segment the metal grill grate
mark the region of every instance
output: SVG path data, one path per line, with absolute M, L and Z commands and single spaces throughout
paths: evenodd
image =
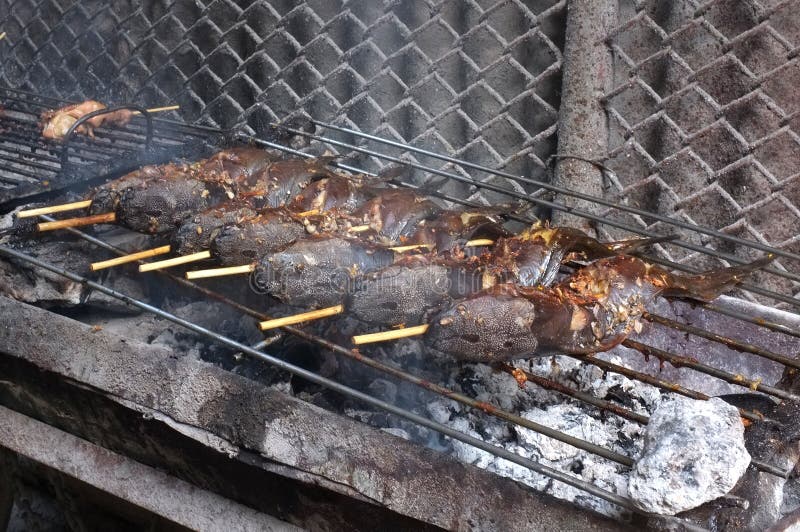
M 607 165 L 615 172 L 614 195 L 646 210 L 665 214 L 795 253 L 800 247 L 800 137 L 796 126 L 800 102 L 796 81 L 800 67 L 797 56 L 800 3 L 793 1 L 668 1 L 619 1 L 617 25 L 598 46 L 607 46 L 613 57 L 614 77 L 612 89 L 601 97 L 609 120 Z M 753 252 L 727 241 L 681 231 L 686 240 L 743 258 L 750 258 Z M 759 285 L 784 293 L 798 294 L 798 281 L 761 274 L 755 279 Z M 678 262 L 709 265 L 707 260 L 691 250 L 670 249 L 667 257 Z M 632 215 L 629 222 L 658 232 L 663 224 Z M 800 273 L 800 262 L 784 259 L 775 266 L 794 274 Z

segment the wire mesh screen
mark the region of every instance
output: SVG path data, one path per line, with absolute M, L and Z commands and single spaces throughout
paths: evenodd
M 90 96 L 112 102 L 131 101 L 146 105 L 180 104 L 182 119 L 227 128 L 239 125 L 243 118 L 255 132 L 271 121 L 302 114 L 436 151 L 450 153 L 487 166 L 545 178 L 545 159 L 555 151 L 555 135 L 560 88 L 565 0 L 443 1 L 241 1 L 149 0 L 142 2 L 125 1 L 1 0 L 0 25 L 8 34 L 3 53 L 0 83 L 78 101 Z M 357 164 L 375 170 L 387 163 L 364 157 Z M 473 192 L 463 187 L 456 191 L 461 198 Z M 520 185 L 510 181 L 503 184 L 521 191 Z
M 800 250 L 800 141 L 797 118 L 800 107 L 800 64 L 795 54 L 800 41 L 800 2 L 721 0 L 706 2 L 687 0 L 670 2 L 626 0 L 618 4 L 618 24 L 605 40 L 613 56 L 614 88 L 602 97 L 609 118 L 609 165 L 616 175 L 615 195 L 633 205 L 794 252 Z M 758 253 L 727 242 L 685 231 L 684 239 L 747 259 Z M 796 281 L 763 275 L 758 283 L 780 292 L 797 294 L 799 287 Z M 683 249 L 669 248 L 670 258 L 679 262 L 708 265 L 711 259 Z M 776 266 L 798 274 L 800 264 L 786 259 Z M 675 231 L 656 222 L 651 229 Z M 642 228 L 650 221 L 630 218 Z

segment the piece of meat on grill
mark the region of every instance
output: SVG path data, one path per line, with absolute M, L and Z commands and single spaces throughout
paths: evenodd
M 376 271 L 365 273 L 346 299 L 346 311 L 366 324 L 386 326 L 413 325 L 425 322 L 430 315 L 443 308 L 454 298 L 463 298 L 484 288 L 487 281 L 477 260 L 468 259 L 459 261 L 448 258 L 425 255 L 416 255 L 402 258 L 391 265 Z
M 288 204 L 289 208 L 298 212 L 317 211 L 321 212 L 328 211 L 335 208 L 350 212 L 384 190 L 364 184 L 363 178 L 341 175 L 337 174 L 319 179 L 311 183 Z
M 764 266 L 773 259 L 769 256 L 747 265 L 720 269 L 693 276 L 676 275 L 631 256 L 618 256 L 599 260 L 581 269 L 554 288 L 516 286 L 509 283 L 495 286 L 453 303 L 433 319 L 425 336 L 426 342 L 434 348 L 462 360 L 489 363 L 552 353 L 591 354 L 609 350 L 623 341 L 639 327 L 642 314 L 658 296 L 680 297 L 707 301 L 728 290 L 740 282 L 750 273 Z
M 442 209 L 428 198 L 408 189 L 386 189 L 354 211 L 353 216 L 356 224 L 368 225 L 378 238 L 377 240 L 392 244 L 403 242 L 414 234 L 418 229 L 418 225 L 424 220 L 431 219 L 440 213 Z
M 346 295 L 352 288 L 352 284 L 364 272 L 374 270 L 391 264 L 394 259 L 394 253 L 389 250 L 354 240 L 335 236 L 333 237 L 313 237 L 295 242 L 279 252 L 266 255 L 259 261 L 253 278 L 256 287 L 288 304 L 305 308 L 326 307 L 342 303 Z
M 264 256 L 282 249 L 294 242 L 307 236 L 304 225 L 299 221 L 288 211 L 282 208 L 263 209 L 257 216 L 234 223 L 228 224 L 218 230 L 210 244 L 212 255 L 224 265 L 229 266 L 255 263 Z
M 650 245 L 674 239 L 673 236 L 650 238 L 640 238 L 611 242 L 602 242 L 577 229 L 566 227 L 552 227 L 537 224 L 516 235 L 498 239 L 491 251 L 491 261 L 487 266 L 487 270 L 493 273 L 498 279 L 516 283 L 522 286 L 550 286 L 555 280 L 561 266 L 566 259 L 593 260 L 632 252 Z
M 151 167 L 129 174 L 102 187 L 95 193 L 90 211 L 94 214 L 112 211 L 116 213 L 118 223 L 135 231 L 157 234 L 175 231 L 179 225 L 192 216 L 232 200 L 250 204 L 255 208 L 279 206 L 317 177 L 331 174 L 325 160 L 307 159 L 276 159 L 275 153 L 249 148 L 240 148 L 222 152 L 207 160 L 191 165 L 168 165 Z
M 657 239 L 640 239 L 608 243 L 600 242 L 577 230 L 566 228 L 547 229 L 550 238 L 531 237 L 531 233 L 538 234 L 538 229 L 533 228 L 515 236 L 501 236 L 494 247 L 479 255 L 470 257 L 462 253 L 447 253 L 437 256 L 411 256 L 380 271 L 372 272 L 365 276 L 348 300 L 348 309 L 360 320 L 373 325 L 417 324 L 426 321 L 427 316 L 446 305 L 450 300 L 467 297 L 483 289 L 506 282 L 521 286 L 537 285 L 551 282 L 573 241 L 580 242 L 575 247 L 583 250 L 585 256 L 600 257 L 612 255 L 615 250 L 626 251 Z M 469 238 L 491 238 L 494 231 L 504 229 L 493 221 L 487 225 L 478 223 L 471 234 L 470 226 L 460 228 L 466 232 L 460 237 L 451 233 L 447 238 L 458 244 Z M 535 273 L 548 272 L 536 278 L 522 268 L 510 267 L 521 263 L 536 268 Z M 556 265 L 551 275 L 547 268 L 552 262 Z M 446 252 L 446 244 L 439 240 L 438 245 Z M 509 248 L 519 253 L 515 255 L 508 254 Z M 519 261 L 512 264 L 510 258 Z M 451 228 L 459 226 L 447 224 Z
M 257 216 L 259 212 L 246 202 L 229 202 L 199 213 L 183 221 L 174 233 L 171 240 L 172 251 L 182 255 L 193 253 L 204 250 L 208 250 L 216 239 L 227 226 L 241 224 Z
M 450 209 L 439 211 L 434 217 L 421 220 L 416 226 L 416 230 L 403 242 L 407 244 L 424 244 L 429 245 L 439 252 L 454 251 L 458 248 L 463 248 L 468 241 L 478 239 L 485 239 L 496 241 L 505 237 L 510 237 L 511 233 L 503 227 L 504 220 L 499 214 L 499 208 L 481 208 Z
M 81 103 L 70 105 L 57 109 L 43 112 L 41 116 L 42 136 L 49 139 L 61 139 L 65 137 L 69 129 L 81 118 L 87 114 L 107 108 L 105 104 L 92 100 L 88 100 Z M 125 126 L 131 119 L 134 112 L 125 109 L 98 115 L 88 120 L 76 129 L 76 133 L 84 134 L 94 138 L 94 129 L 104 125 L 110 125 Z

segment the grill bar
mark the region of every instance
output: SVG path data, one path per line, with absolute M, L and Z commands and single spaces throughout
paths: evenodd
M 759 317 L 751 317 L 737 311 L 724 308 L 713 304 L 708 303 L 701 306 L 705 309 L 713 312 L 731 317 L 766 328 L 772 331 L 777 332 L 798 338 L 800 338 L 800 331 L 779 323 L 775 323 Z
M 747 378 L 739 374 L 732 374 L 698 362 L 692 358 L 675 354 L 631 339 L 626 339 L 621 345 L 641 352 L 647 356 L 652 355 L 662 361 L 668 362 L 675 367 L 685 367 L 705 373 L 735 385 L 744 387 L 783 399 L 795 401 L 800 401 L 800 396 L 768 385 L 762 384 L 759 380 Z
M 546 200 L 522 193 L 489 183 L 482 182 L 453 173 L 401 159 L 400 158 L 333 139 L 290 128 L 283 128 L 291 133 L 305 136 L 310 139 L 324 143 L 410 167 L 457 181 L 502 194 L 518 199 L 555 209 L 575 215 L 603 224 L 650 237 L 658 237 L 663 235 L 635 227 L 556 202 Z M 762 289 L 747 283 L 740 283 L 739 288 L 789 304 L 800 309 L 800 300 L 769 290 Z M 682 247 L 728 260 L 744 263 L 743 260 L 732 256 L 722 255 L 703 247 L 683 242 Z M 646 256 L 649 260 L 684 271 L 693 271 L 678 263 L 656 257 Z M 770 268 L 762 269 L 779 276 L 791 278 L 794 274 Z
M 800 361 L 759 347 L 752 344 L 736 340 L 690 325 L 686 324 L 664 317 L 658 315 L 654 315 L 646 312 L 643 316 L 646 320 L 663 325 L 670 328 L 688 332 L 692 334 L 727 346 L 737 351 L 751 353 L 796 369 L 800 369 Z

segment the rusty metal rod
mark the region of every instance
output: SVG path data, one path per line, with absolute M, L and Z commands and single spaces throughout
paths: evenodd
M 635 370 L 592 356 L 572 355 L 571 357 L 576 359 L 596 366 L 604 370 L 619 374 L 629 378 L 635 380 L 651 385 L 661 390 L 674 393 L 698 400 L 707 400 L 711 397 L 701 392 L 686 388 L 676 383 L 673 383 L 649 374 Z M 763 414 L 739 408 L 741 417 L 754 422 L 767 420 Z
M 800 401 L 800 396 L 768 385 L 762 384 L 759 380 L 751 379 L 739 374 L 734 374 L 703 364 L 692 358 L 676 354 L 630 339 L 621 342 L 623 346 L 639 351 L 646 356 L 651 355 L 678 368 L 684 367 L 698 371 L 720 379 L 732 384 L 744 387 L 783 399 L 795 401 Z
M 526 380 L 548 390 L 555 391 L 559 393 L 579 400 L 597 407 L 602 410 L 612 413 L 629 420 L 643 424 L 647 424 L 649 418 L 645 415 L 639 414 L 609 401 L 598 398 L 588 393 L 571 388 L 555 381 L 515 367 L 507 363 L 502 363 L 498 365 L 501 370 L 511 375 L 516 377 L 515 372 L 520 370 L 524 375 Z
M 800 339 L 800 330 L 794 329 L 783 324 L 772 322 L 763 318 L 748 316 L 741 312 L 729 309 L 710 303 L 701 305 L 704 309 L 763 327 L 773 331 L 795 337 Z
M 722 344 L 734 350 L 753 354 L 782 364 L 796 369 L 800 369 L 800 360 L 788 357 L 759 347 L 755 345 L 730 338 L 687 324 L 682 323 L 665 317 L 646 312 L 642 315 L 646 320 L 663 325 L 670 328 L 684 331 L 696 336 Z

